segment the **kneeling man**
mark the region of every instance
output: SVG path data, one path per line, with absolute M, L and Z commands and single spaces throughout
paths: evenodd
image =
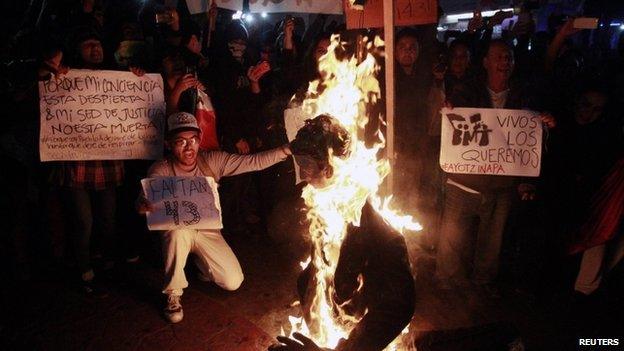
M 218 230 L 177 229 L 162 232 L 162 246 L 165 263 L 165 279 L 163 291 L 169 298 L 164 313 L 168 320 L 173 323 L 179 322 L 184 318 L 180 299 L 183 291 L 188 285 L 184 269 L 189 252 L 196 254 L 196 263 L 200 271 L 200 280 L 213 281 L 222 288 L 228 290 L 237 290 L 243 280 L 243 273 L 237 258 Z M 168 157 L 153 164 L 148 172 L 148 177 L 170 176 L 187 177 L 212 177 L 218 183 L 222 177 L 231 176 L 247 172 L 262 170 L 284 160 L 291 154 L 288 145 L 251 155 L 230 154 L 222 151 L 207 151 L 199 150 L 201 132 L 194 116 L 184 112 L 172 114 L 168 119 L 168 129 L 165 144 L 170 153 Z M 137 202 L 137 211 L 143 215 L 151 210 L 152 206 L 142 194 Z

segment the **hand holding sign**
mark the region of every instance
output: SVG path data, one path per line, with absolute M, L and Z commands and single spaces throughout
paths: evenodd
M 450 109 L 446 108 L 441 110 L 442 122 L 440 166 L 447 173 L 504 175 L 513 176 L 539 176 L 541 163 L 542 135 L 542 124 L 549 126 L 555 126 L 554 118 L 549 114 L 540 115 L 536 112 L 521 110 L 460 108 Z
M 208 177 L 158 177 L 145 179 L 141 181 L 143 188 L 145 200 L 139 200 L 137 207 L 138 213 L 146 213 L 149 230 L 168 230 L 184 228 L 189 229 L 222 229 L 221 212 L 218 194 L 215 181 Z
M 165 111 L 162 77 L 158 74 L 144 74 L 140 77 L 130 72 L 87 70 L 71 70 L 66 74 L 39 82 L 40 126 L 39 148 L 41 161 L 78 160 L 159 159 L 162 157 Z M 61 73 L 59 66 L 56 73 Z

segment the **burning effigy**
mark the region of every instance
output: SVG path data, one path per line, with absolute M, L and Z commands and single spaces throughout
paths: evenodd
M 366 143 L 364 139 L 365 129 L 370 120 L 381 116 L 370 116 L 370 106 L 380 99 L 380 86 L 376 76 L 380 68 L 376 58 L 383 54 L 383 42 L 377 36 L 374 40 L 362 39 L 357 50 L 349 50 L 348 44 L 334 35 L 327 53 L 319 62 L 320 79 L 311 82 L 300 107 L 306 116 L 311 116 L 298 131 L 291 145 L 301 179 L 308 182 L 302 193 L 306 205 L 312 251 L 308 260 L 302 263 L 303 270 L 297 284 L 303 317 L 291 317 L 289 335 L 321 347 L 342 350 L 387 350 L 407 349 L 392 341 L 404 331 L 412 316 L 414 307 L 414 287 L 403 232 L 421 230 L 420 226 L 411 216 L 399 214 L 390 207 L 391 195 L 383 198 L 379 194 L 381 185 L 391 170 L 389 159 L 382 156 L 385 139 L 378 129 L 376 142 Z M 292 339 L 279 338 L 284 344 L 275 348 L 286 350 L 296 349 Z

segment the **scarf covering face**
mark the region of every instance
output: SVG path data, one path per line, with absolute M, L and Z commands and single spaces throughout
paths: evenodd
M 246 44 L 236 43 L 238 42 L 229 42 L 228 44 L 228 48 L 232 55 L 236 60 L 241 61 L 244 53 L 246 49 Z

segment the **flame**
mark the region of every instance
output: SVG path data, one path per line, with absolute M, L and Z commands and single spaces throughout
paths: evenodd
M 311 261 L 316 269 L 316 286 L 310 307 L 309 326 L 302 317 L 289 317 L 290 333 L 298 332 L 311 337 L 319 346 L 334 348 L 342 338 L 346 339 L 358 319 L 346 314 L 333 299 L 333 277 L 338 260 L 340 247 L 349 224 L 359 225 L 361 210 L 367 200 L 388 223 L 402 233 L 406 230 L 418 231 L 422 227 L 409 216 L 400 214 L 390 207 L 391 197 L 383 198 L 377 194 L 384 179 L 390 172 L 390 163 L 387 159 L 378 157 L 386 139 L 378 132 L 380 141 L 371 147 L 367 147 L 363 140 L 364 128 L 369 120 L 366 107 L 380 98 L 380 87 L 375 75 L 380 70 L 373 53 L 382 53 L 383 42 L 378 36 L 372 42 L 364 37 L 365 53 L 358 62 L 354 54 L 346 58 L 347 43 L 341 41 L 339 35 L 333 35 L 327 54 L 320 59 L 319 68 L 322 79 L 311 82 L 301 107 L 308 116 L 328 114 L 338 119 L 351 135 L 351 152 L 349 158 L 330 157 L 335 172 L 328 186 L 319 189 L 309 185 L 303 189 L 302 195 L 309 210 L 307 217 L 310 223 L 309 230 L 314 252 L 307 262 L 300 263 L 303 269 Z M 388 349 L 397 348 L 394 342 Z

